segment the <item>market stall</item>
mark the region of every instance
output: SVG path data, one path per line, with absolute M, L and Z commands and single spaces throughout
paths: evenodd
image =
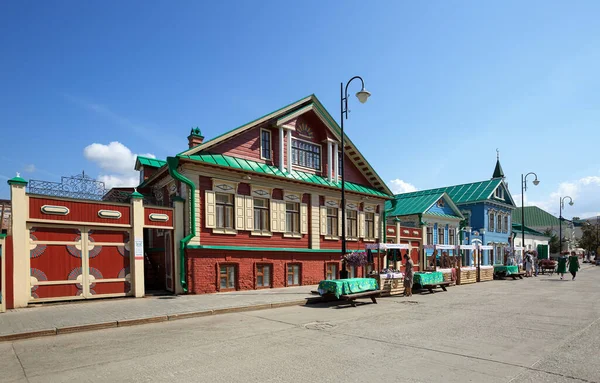
M 320 281 L 317 290 L 321 296 L 331 295 L 338 299 L 343 295 L 347 295 L 371 291 L 378 290 L 378 286 L 377 281 L 372 278 L 350 278 L 352 279 L 324 280 Z
M 366 244 L 366 250 L 377 250 L 378 255 L 380 250 L 387 251 L 386 268 L 369 275 L 370 278 L 377 280 L 383 295 L 389 295 L 404 294 L 404 287 L 403 283 L 404 273 L 401 272 L 401 267 L 398 263 L 402 263 L 401 250 L 409 250 L 410 246 L 407 244 L 389 244 L 381 243 L 377 244 Z M 394 267 L 389 267 L 391 262 Z
M 443 245 L 439 244 L 435 246 L 434 254 L 436 261 L 434 265 L 433 271 L 440 272 L 443 274 L 443 278 L 445 282 L 449 282 L 452 284 L 458 284 L 458 277 L 461 261 L 460 263 L 460 258 L 456 253 L 456 245 Z M 438 259 L 437 254 L 441 254 Z

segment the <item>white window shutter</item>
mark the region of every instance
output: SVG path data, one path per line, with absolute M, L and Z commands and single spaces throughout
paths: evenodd
M 359 211 L 358 214 L 358 234 L 359 238 L 364 238 L 365 236 L 365 213 L 361 211 Z
M 278 207 L 278 201 L 274 200 L 271 200 L 270 203 L 271 231 L 274 232 L 281 232 L 279 224 Z
M 327 235 L 327 208 L 321 205 L 320 210 L 320 234 L 323 235 Z
M 235 204 L 234 208 L 235 214 L 235 228 L 238 230 L 245 230 L 245 220 L 244 213 L 245 209 L 244 206 L 245 204 L 245 200 L 243 195 L 235 195 Z
M 216 228 L 216 207 L 215 192 L 206 190 L 205 193 L 205 228 Z
M 300 217 L 301 221 L 300 230 L 301 234 L 308 234 L 308 208 L 307 204 L 303 203 L 301 204 L 300 205 Z
M 249 196 L 245 196 L 245 230 L 250 231 L 254 230 L 254 214 L 253 201 L 253 197 Z
M 381 238 L 380 237 L 380 232 L 381 230 L 380 225 L 379 214 L 374 214 L 374 229 L 375 239 Z
M 279 209 L 279 225 L 281 232 L 286 232 L 286 205 L 285 201 L 278 201 Z
M 342 237 L 342 210 L 340 209 L 338 209 L 338 236 L 341 237 Z M 347 224 L 346 227 L 347 229 Z

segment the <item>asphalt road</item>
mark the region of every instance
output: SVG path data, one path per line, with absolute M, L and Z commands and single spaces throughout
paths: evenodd
M 377 305 L 369 303 L 356 307 L 329 305 L 303 306 L 223 315 L 126 328 L 119 328 L 5 343 L 0 343 L 0 382 L 147 382 L 366 382 L 600 382 L 600 266 L 582 270 L 575 281 L 545 276 L 515 281 L 495 281 L 448 288 L 448 292 L 381 299 Z

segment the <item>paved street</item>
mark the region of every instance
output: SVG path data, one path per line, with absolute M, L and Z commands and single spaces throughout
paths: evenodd
M 496 281 L 449 288 L 446 293 L 416 295 L 410 298 L 381 298 L 378 305 L 366 304 L 354 308 L 331 305 L 299 306 L 230 314 L 34 339 L 0 343 L 0 382 L 113 382 L 117 381 L 252 382 L 363 382 L 367 381 L 444 382 L 600 382 L 600 366 L 597 361 L 600 347 L 600 267 L 583 269 L 574 282 L 546 276 L 516 281 Z

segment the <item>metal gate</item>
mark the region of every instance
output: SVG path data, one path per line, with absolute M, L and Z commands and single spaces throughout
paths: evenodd
M 84 226 L 73 227 L 37 224 L 28 225 L 29 233 L 31 302 L 82 299 L 132 295 L 130 268 L 131 257 L 130 248 L 130 231 L 112 228 Z

